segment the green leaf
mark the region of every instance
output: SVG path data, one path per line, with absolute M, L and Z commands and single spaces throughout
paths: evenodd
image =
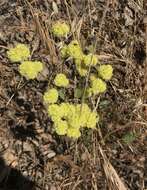
M 77 98 L 81 98 L 83 94 L 83 89 L 77 88 L 76 88 L 74 92 L 74 97 Z
M 106 100 L 104 100 L 99 103 L 99 107 L 102 108 L 108 106 L 110 103 L 110 101 Z
M 129 144 L 133 142 L 136 138 L 136 134 L 133 133 L 133 132 L 129 132 L 123 136 L 122 139 L 124 143 Z
M 57 92 L 59 93 L 59 97 L 63 100 L 65 100 L 65 89 L 61 89 Z

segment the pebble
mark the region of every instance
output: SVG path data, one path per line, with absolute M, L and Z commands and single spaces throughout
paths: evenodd
M 29 143 L 25 142 L 23 144 L 23 150 L 28 152 L 32 152 L 33 150 Z
M 49 159 L 54 157 L 56 154 L 54 151 L 50 151 L 47 155 L 47 156 Z

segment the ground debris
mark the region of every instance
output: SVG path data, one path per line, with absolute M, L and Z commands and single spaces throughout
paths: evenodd
M 146 64 L 147 45 L 146 34 L 146 20 L 144 16 L 145 11 L 142 1 L 132 0 L 112 0 L 107 2 L 106 0 L 81 0 L 64 1 L 58 0 L 55 1 L 49 0 L 28 1 L 2 0 L 0 2 L 0 109 L 0 188 L 11 189 L 20 190 L 30 190 L 34 188 L 40 190 L 98 190 L 116 190 L 125 190 L 126 188 L 130 190 L 144 190 L 147 188 L 146 165 L 147 148 L 146 139 L 147 115 L 146 76 L 145 71 L 147 67 Z M 84 134 L 82 138 L 77 141 L 72 141 L 64 137 L 59 137 L 54 133 L 51 121 L 42 102 L 42 95 L 48 87 L 48 82 L 52 79 L 53 75 L 64 70 L 71 76 L 74 74 L 68 68 L 69 64 L 74 71 L 72 60 L 68 60 L 64 65 L 58 51 L 58 47 L 59 41 L 52 36 L 49 31 L 52 22 L 59 19 L 68 20 L 72 29 L 72 33 L 64 40 L 68 44 L 72 35 L 80 41 L 85 52 L 89 51 L 91 46 L 96 42 L 96 52 L 102 64 L 108 63 L 113 65 L 114 71 L 114 76 L 112 80 L 108 85 L 108 92 L 101 97 L 101 102 L 98 106 L 102 120 L 98 131 L 91 132 Z M 23 43 L 28 44 L 32 52 L 31 59 L 43 61 L 46 67 L 44 73 L 37 80 L 27 81 L 19 75 L 18 69 L 18 63 L 10 63 L 6 53 L 10 47 L 17 43 Z M 124 136 L 130 137 L 129 134 L 134 134 L 132 141 L 123 141 Z M 20 177 L 21 184 L 16 183 L 20 180 L 16 177 Z M 73 96 L 68 92 L 71 97 Z

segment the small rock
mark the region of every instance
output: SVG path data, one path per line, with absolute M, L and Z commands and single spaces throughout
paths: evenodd
M 49 159 L 54 157 L 56 154 L 54 151 L 50 151 L 47 155 L 47 156 Z
M 24 142 L 23 145 L 23 150 L 28 152 L 32 152 L 33 150 L 30 144 L 26 142 Z

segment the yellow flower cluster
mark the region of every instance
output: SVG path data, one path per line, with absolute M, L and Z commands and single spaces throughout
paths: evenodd
M 96 95 L 100 93 L 101 93 L 105 92 L 107 87 L 105 82 L 101 79 L 108 80 L 110 80 L 112 77 L 113 73 L 113 69 L 111 65 L 102 65 L 97 68 L 98 71 L 98 75 L 103 79 L 98 78 L 96 75 L 92 74 L 90 77 L 90 87 L 88 87 L 86 91 L 86 95 L 87 97 L 91 97 L 93 94 Z
M 42 63 L 39 61 L 27 61 L 27 60 L 30 56 L 30 51 L 28 47 L 24 44 L 17 44 L 14 48 L 10 48 L 8 52 L 7 53 L 9 59 L 13 62 L 21 62 L 21 64 L 19 66 L 19 70 L 20 74 L 24 76 L 28 79 L 33 79 L 37 77 L 38 73 L 42 71 L 43 69 L 43 63 Z
M 64 45 L 62 49 L 61 50 L 61 56 L 64 58 L 70 57 L 73 58 L 76 66 L 76 68 L 80 76 L 86 76 L 88 72 L 88 68 L 90 65 L 93 66 L 97 65 L 98 61 L 98 60 L 97 56 L 92 54 L 84 55 L 84 54 L 80 45 L 78 41 L 76 40 L 71 41 L 68 45 Z
M 70 57 L 74 59 L 82 59 L 83 57 L 83 53 L 79 43 L 77 40 L 75 40 L 71 41 L 68 45 L 64 45 L 62 49 L 61 50 L 61 54 L 63 58 L 68 57 Z
M 113 69 L 111 65 L 102 65 L 98 68 L 98 72 L 99 76 L 105 80 L 110 80 L 112 77 L 113 73 Z
M 66 103 L 62 103 L 59 105 L 55 104 L 49 105 L 48 109 L 48 113 L 54 123 L 56 133 L 60 135 L 67 135 L 68 137 L 77 138 L 81 136 L 80 128 L 85 127 L 94 129 L 95 127 L 96 129 L 96 125 L 99 120 L 99 116 L 98 116 L 97 112 L 95 112 L 91 111 L 87 104 L 75 104 L 77 105 Z
M 88 72 L 88 67 L 85 65 L 84 65 L 82 60 L 80 59 L 76 59 L 75 62 L 76 68 L 80 76 L 86 76 Z
M 75 128 L 69 127 L 67 131 L 67 136 L 71 138 L 77 139 L 78 138 L 81 136 L 81 133 L 79 129 L 77 128 Z
M 83 57 L 83 53 L 79 43 L 77 40 L 72 40 L 74 41 L 71 41 L 69 45 L 67 47 L 67 56 L 72 57 L 74 59 L 82 59 Z
M 43 99 L 45 104 L 49 104 L 56 103 L 58 99 L 58 91 L 54 88 L 47 90 L 44 94 Z
M 98 62 L 98 59 L 96 55 L 91 54 L 85 55 L 83 53 L 83 57 L 79 58 L 81 59 L 77 59 L 75 60 L 76 68 L 77 70 L 81 77 L 82 76 L 86 76 L 88 72 L 89 68 L 89 66 L 96 66 Z
M 54 80 L 54 84 L 57 86 L 62 87 L 67 87 L 69 85 L 69 81 L 67 77 L 65 77 L 67 76 L 61 73 L 60 73 L 58 74 L 57 74 Z
M 51 118 L 54 124 L 54 129 L 58 135 L 66 135 L 71 138 L 79 138 L 81 135 L 81 128 L 88 128 L 95 129 L 97 124 L 99 120 L 99 116 L 96 111 L 92 111 L 88 105 L 84 103 L 85 104 L 77 104 L 67 103 L 63 102 L 57 105 L 59 95 L 56 88 L 51 88 L 46 91 L 43 96 L 43 101 L 47 106 L 48 114 Z M 97 94 L 105 92 L 107 87 L 105 81 L 110 80 L 113 74 L 113 69 L 111 65 L 102 65 L 98 66 L 99 61 L 98 60 L 98 56 L 94 54 L 90 53 L 87 55 L 85 55 L 81 47 L 80 43 L 76 40 L 72 40 L 68 45 L 64 45 L 61 50 L 61 54 L 62 58 L 72 58 L 75 64 L 76 69 L 80 76 L 87 76 L 91 66 L 92 68 L 92 73 L 90 73 L 90 78 L 88 82 L 89 86 L 86 90 L 86 97 L 90 97 Z M 19 68 L 19 72 L 28 79 L 32 79 L 36 78 L 39 72 L 43 71 L 43 63 L 36 61 L 31 61 L 28 59 L 30 56 L 30 50 L 26 45 L 22 44 L 18 44 L 13 48 L 9 49 L 7 53 L 9 59 L 13 62 L 20 62 Z M 65 37 L 69 34 L 70 30 L 70 26 L 63 21 L 57 21 L 52 25 L 51 30 L 52 34 L 57 37 Z M 60 73 L 55 76 L 54 81 L 54 86 L 61 87 L 69 87 L 69 80 L 64 73 Z
M 66 45 L 64 45 L 61 49 L 60 51 L 62 59 L 63 58 L 67 58 L 68 57 L 67 54 L 67 50 L 68 46 Z
M 33 79 L 37 77 L 38 73 L 42 71 L 43 69 L 43 64 L 41 62 L 37 61 L 26 61 L 22 62 L 19 66 L 19 71 L 21 74 L 22 75 L 29 79 Z
M 52 26 L 51 30 L 54 35 L 54 36 L 59 37 L 66 37 L 69 32 L 70 32 L 70 29 L 69 24 L 68 26 L 65 22 L 59 21 L 55 23 L 52 25 Z
M 83 61 L 86 66 L 90 66 L 90 65 L 94 66 L 97 65 L 98 61 L 98 60 L 97 56 L 92 54 L 87 54 L 89 55 L 85 55 Z
M 55 129 L 57 134 L 60 135 L 66 135 L 68 129 L 68 125 L 67 121 L 63 120 L 59 120 L 61 121 L 55 122 Z
M 24 44 L 17 44 L 14 48 L 10 48 L 8 52 L 7 53 L 8 57 L 11 61 L 12 62 L 20 62 L 25 60 L 29 58 L 30 56 L 30 51 L 28 47 L 29 46 L 27 46 Z
M 91 81 L 91 89 L 90 87 L 92 94 L 97 95 L 97 94 L 105 92 L 107 87 L 106 84 L 102 79 L 98 78 L 95 78 L 91 79 L 90 83 Z

